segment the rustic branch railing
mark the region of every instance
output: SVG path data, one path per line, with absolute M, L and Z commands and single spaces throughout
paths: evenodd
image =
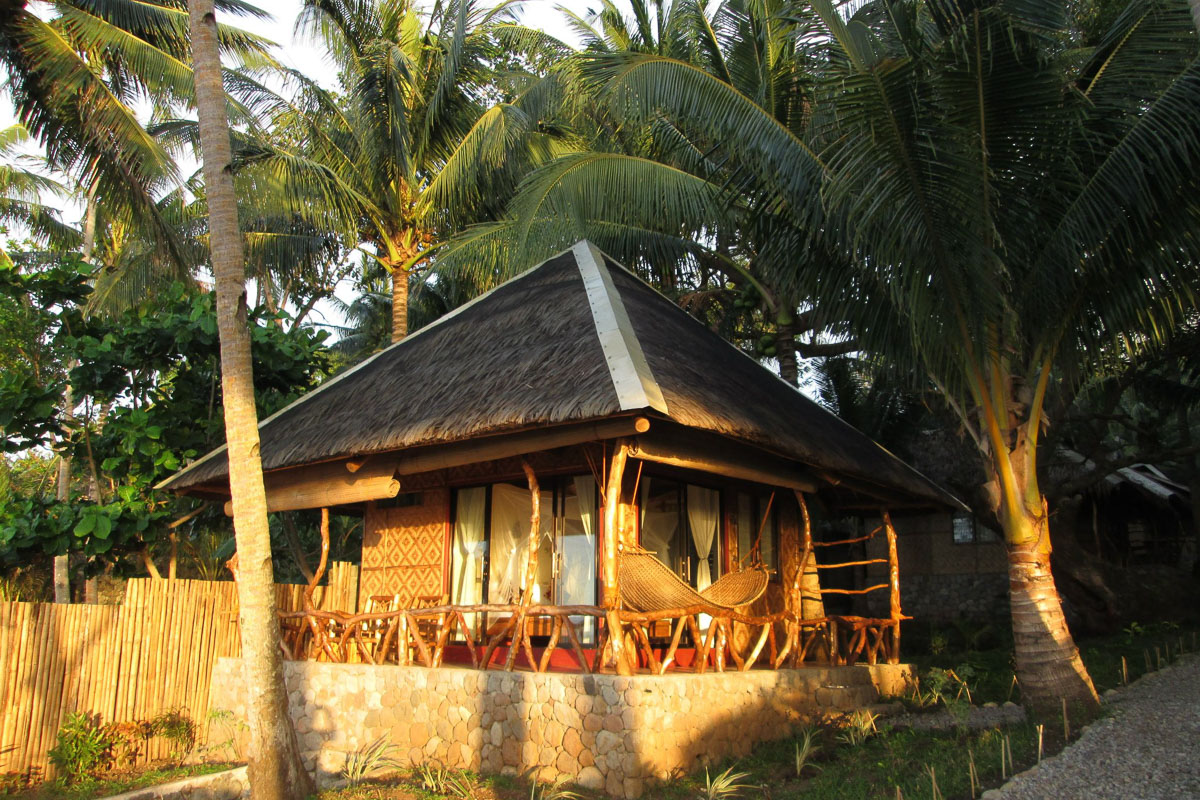
M 572 655 L 575 667 L 588 674 L 616 666 L 606 610 L 592 606 L 555 606 L 507 604 L 472 604 L 350 614 L 312 609 L 280 613 L 286 658 L 348 663 L 442 666 L 448 648 L 465 649 L 474 669 L 527 667 L 536 673 L 549 670 L 554 652 L 562 648 Z M 678 658 L 685 631 L 691 636 L 692 672 L 784 668 L 794 668 L 809 660 L 845 665 L 861 659 L 873 664 L 882 656 L 891 660 L 895 626 L 888 620 L 835 616 L 806 620 L 790 610 L 756 617 L 708 606 L 698 606 L 645 613 L 625 610 L 616 611 L 624 651 L 637 655 L 639 665 L 658 675 L 680 668 Z M 591 660 L 584 650 L 577 618 L 594 617 L 600 634 Z M 473 615 L 499 616 L 481 631 L 467 620 Z M 540 655 L 535 652 L 532 630 L 550 631 Z M 670 638 L 652 636 L 653 624 L 667 622 Z M 740 626 L 746 630 L 739 647 L 736 632 Z M 507 651 L 503 659 L 496 658 L 501 649 Z M 705 627 L 700 616 L 709 617 Z

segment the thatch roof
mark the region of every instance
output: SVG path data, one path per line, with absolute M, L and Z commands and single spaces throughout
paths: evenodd
M 593 421 L 635 412 L 728 437 L 797 462 L 818 475 L 880 487 L 916 500 L 954 505 L 958 502 L 919 473 L 755 362 L 585 241 L 520 275 L 329 381 L 260 424 L 263 470 L 447 443 L 546 426 Z M 226 456 L 223 447 L 198 460 L 161 485 L 172 490 L 227 482 Z

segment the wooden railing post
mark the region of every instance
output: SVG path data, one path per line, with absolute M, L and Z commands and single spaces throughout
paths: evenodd
M 893 636 L 887 662 L 894 664 L 899 663 L 900 625 L 902 614 L 900 600 L 897 536 L 888 511 L 883 509 L 881 515 L 887 538 L 888 548 L 888 559 L 890 594 L 890 618 L 892 622 Z

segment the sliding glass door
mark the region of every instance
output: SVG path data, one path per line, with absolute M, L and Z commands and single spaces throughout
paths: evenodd
M 507 482 L 456 490 L 451 553 L 451 602 L 458 604 L 483 602 L 501 604 L 518 604 L 528 568 L 528 543 L 531 507 L 528 487 L 524 483 Z M 540 495 L 540 518 L 536 574 L 532 578 L 532 602 L 536 604 L 571 605 L 595 605 L 597 594 L 597 533 L 599 526 L 595 479 L 589 475 L 545 480 Z M 594 618 L 580 616 L 574 621 L 585 642 L 594 642 Z M 491 619 L 470 621 L 477 635 L 502 623 L 505 617 L 492 615 Z
M 686 582 L 699 591 L 708 588 L 723 572 L 723 552 L 720 492 L 716 489 L 644 475 L 641 480 L 639 533 L 641 547 L 652 552 Z

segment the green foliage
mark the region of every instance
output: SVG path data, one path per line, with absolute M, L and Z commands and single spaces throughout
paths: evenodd
M 876 726 L 878 715 L 866 709 L 858 709 L 844 719 L 838 739 L 852 747 L 857 747 L 879 732 Z
M 450 771 L 440 764 L 431 761 L 418 764 L 414 771 L 420 787 L 427 792 L 439 795 L 444 795 L 449 791 L 448 786 Z
M 42 495 L 0 494 L 0 565 L 22 564 L 32 554 L 59 555 L 73 550 L 90 556 L 89 569 L 94 572 L 163 536 L 161 523 L 191 503 L 154 491 L 153 487 L 192 458 L 218 445 L 224 437 L 219 368 L 219 346 L 213 297 L 176 284 L 152 304 L 144 304 L 108 320 L 94 319 L 71 335 L 56 334 L 64 355 L 79 362 L 69 375 L 75 397 L 86 400 L 78 429 L 69 440 L 76 465 L 94 469 L 103 496 L 87 502 L 57 503 Z M 267 416 L 313 386 L 323 376 L 328 362 L 323 345 L 325 334 L 303 329 L 284 330 L 277 316 L 258 308 L 251 313 L 251 343 L 259 416 Z M 40 286 L 60 286 L 43 277 L 26 281 L 30 293 Z M 222 543 L 210 543 L 204 553 L 218 553 Z M 99 408 L 109 409 L 101 421 Z
M 570 790 L 566 787 L 570 780 L 568 776 L 562 776 L 552 784 L 542 783 L 531 781 L 530 794 L 529 800 L 580 800 L 581 796 L 577 793 Z
M 15 570 L 13 575 L 0 577 L 0 601 L 7 602 L 37 602 L 40 598 L 41 590 L 39 577 L 36 572 Z
M 818 742 L 819 734 L 814 728 L 804 727 L 799 733 L 795 745 L 795 774 L 797 778 L 803 777 L 806 770 L 818 770 L 821 768 L 812 762 L 821 750 L 821 746 Z
M 160 713 L 149 722 L 149 730 L 151 735 L 161 737 L 169 741 L 173 748 L 171 756 L 172 760 L 178 762 L 185 760 L 192 753 L 196 746 L 198 730 L 197 726 L 185 710 L 175 709 Z
M 529 781 L 529 800 L 581 800 L 581 795 L 566 788 L 572 779 L 564 775 L 552 783 L 540 783 L 536 781 Z
M 480 800 L 481 787 L 477 783 L 473 775 L 464 770 L 453 770 L 446 775 L 445 783 L 449 796 L 461 800 Z
M 86 330 L 82 307 L 90 292 L 91 269 L 72 256 L 47 256 L 27 270 L 14 265 L 0 265 L 0 362 L 6 366 L 0 373 L 0 430 L 4 435 L 3 452 L 15 453 L 34 447 L 54 447 L 63 434 L 59 416 L 71 333 Z
M 971 697 L 969 685 L 966 680 L 953 669 L 934 668 L 925 673 L 921 681 L 922 686 L 934 703 L 944 703 L 962 698 L 965 693 L 968 703 Z M 960 665 L 958 670 L 966 670 L 972 677 L 975 671 L 968 665 Z
M 706 767 L 705 774 L 705 782 L 702 792 L 697 796 L 698 800 L 726 800 L 730 798 L 739 797 L 744 791 L 754 788 L 751 784 L 740 782 L 751 776 L 746 772 L 733 772 L 735 766 L 731 766 L 714 777 L 710 775 Z
M 215 754 L 224 752 L 232 761 L 243 761 L 239 740 L 239 734 L 248 730 L 248 726 L 245 721 L 238 718 L 230 710 L 215 708 L 210 710 L 208 715 L 210 739 L 205 748 L 206 753 Z M 225 738 L 217 740 L 213 729 L 219 730 Z
M 384 734 L 372 742 L 349 753 L 341 773 L 349 786 L 355 786 L 361 783 L 372 774 L 382 770 L 395 770 L 399 765 L 399 761 L 392 756 L 397 748 L 390 740 L 388 735 Z
M 81 712 L 71 712 L 65 719 L 57 735 L 57 744 L 48 753 L 51 762 L 61 771 L 69 782 L 75 782 L 100 772 L 111 760 L 112 737 L 100 722 L 98 715 L 91 715 Z
M 213 295 L 193 292 L 178 283 L 152 305 L 143 305 L 119 315 L 101 335 L 79 336 L 73 345 L 81 363 L 70 375 L 77 392 L 93 397 L 98 404 L 114 403 L 101 431 L 89 443 L 103 471 L 119 483 L 135 487 L 140 493 L 179 469 L 183 463 L 223 441 L 218 337 Z M 326 335 L 305 329 L 283 330 L 276 317 L 261 309 L 252 310 L 250 327 L 256 398 L 260 417 L 265 417 L 297 397 L 322 375 L 326 363 L 322 343 Z M 77 455 L 85 455 L 86 442 L 77 444 Z

